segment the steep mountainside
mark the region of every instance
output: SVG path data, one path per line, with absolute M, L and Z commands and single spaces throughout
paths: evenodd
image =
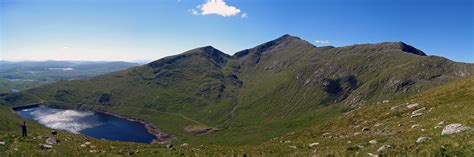
M 60 82 L 29 90 L 23 93 L 2 95 L 2 104 L 11 105 L 23 105 L 27 102 L 39 102 L 75 108 L 105 111 L 142 119 L 155 123 L 165 132 L 175 135 L 178 142 L 236 145 L 258 143 L 294 130 L 326 122 L 346 111 L 382 101 L 403 98 L 466 76 L 474 74 L 474 66 L 470 64 L 458 63 L 437 56 L 428 56 L 420 50 L 401 42 L 390 42 L 375 44 L 367 44 L 342 47 L 317 47 L 297 37 L 285 35 L 277 39 L 230 56 L 210 46 L 199 48 L 174 56 L 164 58 L 145 65 L 88 79 Z

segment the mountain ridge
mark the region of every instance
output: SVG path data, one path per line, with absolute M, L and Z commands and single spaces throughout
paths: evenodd
M 458 63 L 439 57 L 417 55 L 403 51 L 403 44 L 389 44 L 382 48 L 371 45 L 340 47 L 317 47 L 306 41 L 290 35 L 285 35 L 279 38 L 239 52 L 231 56 L 211 46 L 206 46 L 190 50 L 180 54 L 159 59 L 148 64 L 88 79 L 72 81 L 64 81 L 15 94 L 8 94 L 1 96 L 0 103 L 11 106 L 24 104 L 35 100 L 31 95 L 40 98 L 44 103 L 71 108 L 108 112 L 141 119 L 154 123 L 165 132 L 176 135 L 178 142 L 236 145 L 255 144 L 297 129 L 328 121 L 346 111 L 385 100 L 401 98 L 474 74 L 474 65 Z M 191 133 L 210 129 L 219 127 L 219 131 L 202 136 L 196 136 Z M 100 101 L 103 96 L 108 98 L 106 102 Z M 419 51 L 409 50 L 415 54 Z

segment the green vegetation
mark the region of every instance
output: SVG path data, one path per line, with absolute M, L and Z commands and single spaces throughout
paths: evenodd
M 444 113 L 438 105 L 461 104 L 471 101 L 466 95 L 472 94 L 472 78 L 437 88 L 433 88 L 462 78 L 474 74 L 474 66 L 470 64 L 458 63 L 440 57 L 425 56 L 423 52 L 401 42 L 357 45 L 342 47 L 316 47 L 296 37 L 286 35 L 280 38 L 229 56 L 209 46 L 191 50 L 182 54 L 161 59 L 148 64 L 91 78 L 59 82 L 35 88 L 19 93 L 1 95 L 0 103 L 10 107 L 33 103 L 38 103 L 85 110 L 104 111 L 135 118 L 153 123 L 165 132 L 177 137 L 171 142 L 177 146 L 186 142 L 190 147 L 177 148 L 173 153 L 218 155 L 235 154 L 310 154 L 315 150 L 307 148 L 309 143 L 319 142 L 320 146 L 315 148 L 317 154 L 333 154 L 340 155 L 374 152 L 380 145 L 367 145 L 368 139 L 377 137 L 380 143 L 391 143 L 394 151 L 387 153 L 399 153 L 413 147 L 405 147 L 404 142 L 413 142 L 421 133 L 403 130 L 415 120 L 423 126 L 432 119 L 422 120 L 429 116 L 441 118 Z M 407 110 L 392 110 L 386 108 L 407 102 L 419 103 L 425 107 L 434 109 L 425 115 L 414 119 L 404 116 Z M 392 132 L 402 131 L 403 135 L 379 137 L 375 131 L 356 136 L 348 136 L 361 128 L 355 128 L 351 125 L 363 124 L 370 128 L 378 122 L 382 122 L 376 127 L 385 127 Z M 461 101 L 457 102 L 454 98 L 443 101 L 441 96 L 423 97 L 436 91 L 454 93 L 452 86 L 467 86 L 464 93 L 457 93 Z M 445 146 L 446 151 L 439 153 L 470 152 L 464 147 L 458 148 Z M 425 128 L 426 136 L 433 137 L 432 141 L 444 140 L 433 135 L 440 130 L 436 130 Z M 201 132 L 206 130 L 217 130 L 196 136 L 195 132 Z M 144 145 L 152 149 L 162 150 L 160 146 Z M 333 138 L 322 138 L 321 134 L 330 133 Z M 421 147 L 421 151 L 433 151 L 432 147 Z M 453 141 L 470 138 L 463 135 L 458 140 L 456 135 Z M 446 118 L 446 122 L 455 122 L 456 116 L 451 119 Z M 389 103 L 376 104 L 385 100 L 393 100 Z M 404 127 L 397 129 L 399 121 Z M 122 143 L 110 142 L 118 147 Z M 358 143 L 365 148 L 355 147 Z M 171 153 L 168 149 L 163 153 Z
M 468 156 L 474 154 L 474 130 L 463 132 L 457 134 L 441 136 L 441 131 L 447 124 L 457 123 L 469 126 L 474 127 L 474 82 L 474 76 L 442 86 L 434 88 L 408 98 L 401 99 L 382 104 L 375 104 L 345 113 L 344 115 L 334 120 L 321 125 L 298 131 L 268 143 L 270 145 L 287 146 L 294 145 L 301 149 L 295 149 L 293 153 L 312 154 L 328 154 L 341 155 L 354 154 L 358 153 L 362 155 L 369 153 L 379 154 L 376 150 L 383 145 L 389 144 L 392 148 L 380 153 L 385 155 L 394 154 L 417 154 L 425 156 L 442 156 L 449 155 Z M 426 110 L 424 115 L 417 117 L 411 117 L 412 112 L 425 106 Z M 432 138 L 424 143 L 416 143 L 417 139 L 422 136 Z M 315 142 L 321 143 L 310 150 L 308 144 Z M 420 104 L 415 108 L 410 109 L 405 106 L 416 103 Z M 369 140 L 377 139 L 378 144 L 369 144 Z M 287 141 L 291 140 L 291 143 L 277 143 L 282 140 Z M 363 127 L 368 127 L 369 131 L 361 131 Z M 412 127 L 419 124 L 419 127 Z

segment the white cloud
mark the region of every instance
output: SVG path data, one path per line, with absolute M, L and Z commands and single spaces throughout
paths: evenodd
M 315 42 L 317 45 L 321 45 L 328 44 L 331 42 L 328 40 L 315 40 Z
M 207 0 L 205 3 L 196 7 L 199 11 L 192 9 L 190 10 L 193 15 L 206 15 L 215 14 L 226 17 L 229 16 L 233 16 L 238 15 L 241 11 L 241 10 L 233 6 L 228 5 L 223 1 L 225 0 Z
M 241 16 L 241 18 L 248 18 L 247 13 L 242 13 Z

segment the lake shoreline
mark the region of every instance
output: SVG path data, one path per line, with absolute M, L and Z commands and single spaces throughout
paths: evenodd
M 138 122 L 144 125 L 144 126 L 149 134 L 153 135 L 155 138 L 148 144 L 166 144 L 171 142 L 171 141 L 174 137 L 168 134 L 164 133 L 156 126 L 152 123 L 147 121 L 136 118 L 133 118 L 124 116 L 114 113 L 102 110 L 102 111 L 95 110 L 86 108 L 80 108 L 82 107 L 78 106 L 75 108 L 68 107 L 68 106 L 53 104 L 48 105 L 40 103 L 39 103 L 27 105 L 22 106 L 12 107 L 11 108 L 13 112 L 20 110 L 38 107 L 43 106 L 59 109 L 69 109 L 83 111 L 89 111 L 106 114 L 112 116 L 128 120 L 129 121 Z

